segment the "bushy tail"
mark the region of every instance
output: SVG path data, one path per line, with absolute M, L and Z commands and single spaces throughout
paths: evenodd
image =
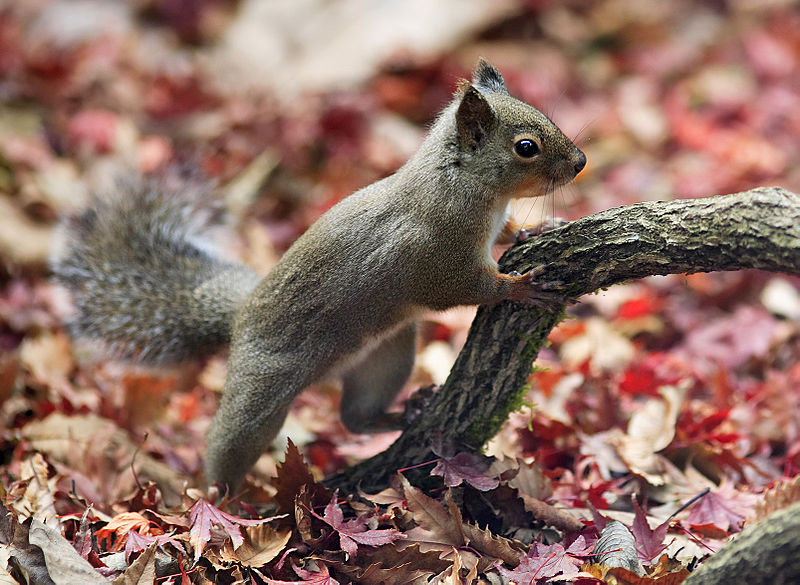
M 56 278 L 71 290 L 78 314 L 69 325 L 75 337 L 104 340 L 118 356 L 150 364 L 175 363 L 207 355 L 229 342 L 233 318 L 237 310 L 257 284 L 259 277 L 246 267 L 217 259 L 205 238 L 210 228 L 219 223 L 220 212 L 207 187 L 191 182 L 172 185 L 166 180 L 131 180 L 123 183 L 113 196 L 99 198 L 81 215 L 67 221 L 64 229 L 65 243 L 52 263 Z

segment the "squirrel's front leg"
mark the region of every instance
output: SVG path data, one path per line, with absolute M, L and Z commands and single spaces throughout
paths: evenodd
M 523 274 L 516 272 L 505 274 L 498 272 L 496 268 L 487 266 L 482 269 L 478 283 L 472 292 L 472 298 L 465 304 L 493 304 L 503 301 L 531 302 L 546 308 L 563 303 L 564 299 L 560 293 L 563 283 L 556 281 L 550 281 L 539 278 L 546 273 L 546 266 L 538 266 Z

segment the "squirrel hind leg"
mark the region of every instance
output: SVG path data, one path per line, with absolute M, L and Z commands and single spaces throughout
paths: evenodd
M 408 379 L 413 367 L 416 348 L 416 322 L 412 320 L 383 340 L 360 360 L 351 366 L 343 376 L 343 391 L 341 403 L 341 419 L 347 429 L 356 433 L 372 433 L 396 430 L 403 428 L 403 414 L 386 412 Z

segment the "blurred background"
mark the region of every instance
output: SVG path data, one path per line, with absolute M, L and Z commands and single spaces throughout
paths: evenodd
M 766 184 L 800 191 L 800 3 L 789 0 L 567 0 L 407 0 L 403 1 L 331 0 L 0 0 L 0 351 L 0 385 L 7 425 L 17 426 L 57 409 L 112 412 L 112 406 L 53 379 L 90 384 L 73 362 L 61 326 L 68 304 L 48 283 L 46 265 L 58 217 L 81 207 L 89 191 L 109 188 L 120 172 L 150 173 L 176 163 L 217 181 L 236 228 L 235 252 L 263 272 L 326 209 L 356 189 L 392 172 L 418 147 L 428 125 L 481 55 L 501 69 L 513 94 L 545 111 L 588 154 L 588 165 L 575 182 L 535 208 L 529 199 L 516 205 L 518 220 L 534 223 L 549 214 L 572 218 L 613 206 L 640 201 L 730 193 Z M 635 374 L 659 379 L 650 352 L 680 349 L 709 365 L 670 364 L 670 368 L 692 373 L 701 391 L 720 393 L 713 374 L 724 370 L 730 393 L 767 379 L 766 371 L 781 372 L 783 388 L 800 383 L 796 357 L 800 350 L 796 327 L 786 334 L 785 321 L 800 318 L 797 280 L 752 272 L 651 279 L 587 299 L 575 311 L 579 316 L 605 318 L 600 330 L 562 326 L 542 358 L 551 370 L 536 382 L 545 391 L 573 371 L 569 387 L 591 389 L 593 383 L 622 384 Z M 423 336 L 416 382 L 441 381 L 465 333 L 470 311 L 431 317 Z M 201 382 L 210 389 L 221 385 L 220 366 L 212 363 Z M 764 346 L 741 348 L 741 338 L 757 325 Z M 185 469 L 197 469 L 197 456 L 184 452 L 181 456 Z M 693 331 L 705 322 L 718 327 L 693 340 Z M 339 447 L 338 455 L 363 456 L 357 447 Z M 317 461 L 333 467 L 330 444 Z M 298 409 L 321 410 L 309 399 L 300 399 Z M 118 398 L 115 408 L 134 410 L 129 398 Z M 562 350 L 577 336 L 585 349 Z M 210 413 L 214 406 L 205 398 L 196 400 Z M 761 369 L 753 374 L 752 357 L 758 356 Z M 150 449 L 168 449 L 155 437 Z M 24 399 L 6 401 L 22 388 Z M 559 417 L 569 411 L 561 400 Z
M 433 116 L 448 101 L 457 83 L 482 55 L 501 69 L 513 94 L 547 112 L 587 152 L 589 164 L 576 183 L 547 203 L 550 212 L 572 217 L 615 205 L 650 199 L 701 196 L 775 184 L 800 190 L 800 4 L 789 0 L 660 1 L 441 0 L 437 1 L 301 0 L 290 2 L 263 0 L 29 0 L 0 2 L 0 231 L 0 249 L 6 274 L 44 261 L 46 228 L 89 187 L 98 187 L 115 165 L 148 172 L 173 162 L 187 163 L 225 184 L 241 178 L 236 210 L 267 225 L 267 239 L 280 252 L 325 208 L 357 188 L 393 171 L 414 151 Z

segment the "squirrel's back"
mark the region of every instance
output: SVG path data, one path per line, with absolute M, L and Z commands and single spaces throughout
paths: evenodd
M 64 243 L 52 262 L 56 278 L 71 290 L 77 313 L 70 323 L 71 333 L 77 337 L 103 340 L 117 356 L 149 364 L 175 363 L 206 355 L 229 343 L 233 315 L 258 282 L 259 277 L 246 267 L 218 259 L 206 237 L 209 229 L 219 222 L 220 212 L 206 185 L 182 181 L 172 187 L 168 179 L 130 179 L 120 183 L 115 194 L 95 198 L 92 205 L 80 215 L 64 222 Z

